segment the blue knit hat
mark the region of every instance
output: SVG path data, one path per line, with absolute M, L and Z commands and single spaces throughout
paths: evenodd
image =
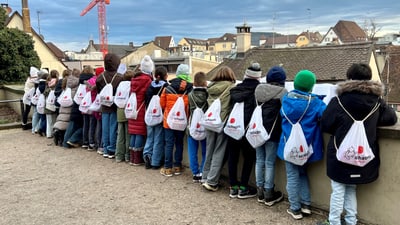
M 286 76 L 286 72 L 284 70 L 281 66 L 274 66 L 267 72 L 266 77 L 267 84 L 268 83 L 277 83 L 281 85 L 285 85 Z

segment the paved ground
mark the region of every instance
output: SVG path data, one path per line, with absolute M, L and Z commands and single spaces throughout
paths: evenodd
M 193 184 L 188 170 L 182 175 L 168 178 L 160 175 L 158 170 L 146 170 L 142 167 L 134 167 L 124 163 L 117 163 L 112 160 L 104 159 L 94 152 L 90 152 L 80 149 L 65 149 L 51 145 L 53 141 L 18 129 L 0 130 L 0 144 L 1 148 L 0 169 L 0 224 L 36 224 L 40 225 L 55 224 L 182 224 L 269 224 L 283 225 L 290 224 L 303 225 L 314 224 L 325 217 L 315 214 L 300 221 L 293 220 L 286 212 L 287 202 L 282 202 L 275 206 L 270 207 L 257 203 L 256 199 L 239 200 L 229 198 L 227 184 L 216 193 L 206 191 L 198 184 Z

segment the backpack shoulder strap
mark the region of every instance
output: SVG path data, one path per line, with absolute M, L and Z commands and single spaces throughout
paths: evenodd
M 367 119 L 378 109 L 380 105 L 379 101 L 376 102 L 376 103 L 369 113 L 367 114 L 365 118 L 360 121 L 365 121 Z M 336 97 L 337 99 L 339 104 L 341 107 L 346 113 L 353 121 L 358 121 L 356 120 L 355 120 L 353 116 L 348 112 L 341 102 L 339 97 L 337 95 Z
M 306 113 L 309 107 L 311 100 L 311 95 L 309 95 L 308 98 L 308 102 L 306 107 L 303 113 L 299 119 L 296 123 L 300 123 L 300 122 Z M 287 116 L 284 111 L 283 106 L 282 109 L 282 113 L 284 116 L 293 127 L 294 124 Z

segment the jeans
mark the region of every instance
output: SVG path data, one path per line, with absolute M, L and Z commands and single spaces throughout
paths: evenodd
M 143 152 L 143 156 L 147 155 L 151 157 L 151 165 L 157 167 L 161 165 L 163 161 L 161 161 L 164 157 L 164 129 L 162 124 L 158 124 L 160 125 L 151 126 L 147 126 L 147 136 L 146 141 Z
M 218 133 L 212 131 L 206 130 L 206 139 L 207 145 L 206 158 L 203 169 L 202 180 L 206 182 L 211 185 L 218 185 L 220 176 L 222 168 L 224 164 L 226 157 L 226 146 L 228 141 L 228 137 L 226 136 L 224 132 Z
M 270 190 L 274 188 L 275 163 L 276 160 L 278 143 L 276 142 L 268 141 L 263 145 L 261 146 L 256 149 L 256 164 L 255 168 L 256 182 L 257 187 L 264 187 L 265 190 Z
M 103 112 L 102 115 L 102 134 L 103 152 L 106 154 L 112 153 L 111 154 L 115 153 L 116 148 L 117 132 L 117 116 L 116 112 L 113 112 L 109 113 Z
M 345 221 L 347 225 L 357 225 L 357 210 L 356 185 L 344 184 L 336 182 L 331 179 L 332 194 L 331 195 L 330 204 L 329 221 L 331 225 L 341 225 L 341 215 L 344 208 L 345 212 Z
M 99 148 L 103 148 L 102 139 L 102 120 L 100 119 L 96 119 L 95 136 L 95 145 L 97 149 Z
M 67 147 L 65 148 L 71 147 L 66 143 L 69 141 L 73 143 L 80 143 L 82 140 L 82 129 L 81 125 L 74 121 L 70 121 L 64 135 L 63 147 Z
M 46 114 L 46 136 L 49 138 L 53 136 L 53 127 L 56 120 L 56 114 L 54 113 L 49 113 L 51 114 Z
M 286 187 L 288 195 L 288 199 L 290 204 L 290 209 L 296 211 L 301 208 L 301 204 L 310 205 L 311 203 L 311 198 L 307 173 L 307 165 L 299 166 L 289 162 L 285 162 L 287 179 L 287 183 Z
M 94 116 L 87 114 L 83 114 L 83 134 L 82 141 L 84 145 L 88 145 L 89 144 L 93 145 L 95 142 L 94 138 L 95 134 L 96 124 L 96 120 Z
M 174 130 L 167 128 L 164 129 L 165 147 L 165 161 L 164 168 L 180 167 L 182 166 L 183 152 L 183 145 L 184 131 L 180 131 Z M 174 146 L 175 144 L 175 155 L 173 150 Z
M 39 127 L 38 131 L 43 132 L 41 133 L 46 133 L 46 114 L 39 114 L 38 112 L 38 115 L 40 119 Z
M 133 148 L 137 149 L 143 149 L 143 148 L 145 141 L 145 136 L 136 134 L 131 134 L 130 137 L 130 141 L 129 146 L 132 150 Z
M 256 156 L 254 148 L 253 149 L 244 136 L 241 140 L 236 140 L 232 138 L 228 139 L 228 148 L 229 153 L 228 162 L 229 175 L 230 185 L 233 186 L 238 185 L 242 186 L 247 187 L 251 174 L 254 164 Z M 237 180 L 238 175 L 239 163 L 239 158 L 241 151 L 243 156 L 243 162 L 240 181 Z
M 129 161 L 130 156 L 129 151 L 129 144 L 130 136 L 128 132 L 128 122 L 118 122 L 118 131 L 117 138 L 116 151 L 115 156 L 116 154 L 116 159 L 121 160 Z
M 202 173 L 206 155 L 206 139 L 200 141 L 193 139 L 189 134 L 188 139 L 188 147 L 189 165 L 193 175 L 196 175 Z M 199 143 L 201 146 L 201 150 L 202 160 L 199 166 L 198 155 Z
M 32 117 L 32 133 L 34 133 L 38 131 L 39 129 L 39 125 L 40 119 L 39 114 L 36 109 L 36 106 L 33 106 L 33 111 L 34 109 Z

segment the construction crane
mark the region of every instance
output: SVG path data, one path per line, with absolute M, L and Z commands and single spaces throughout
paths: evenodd
M 108 43 L 106 27 L 106 5 L 110 4 L 110 0 L 92 0 L 86 8 L 81 11 L 80 16 L 83 16 L 88 12 L 97 4 L 98 8 L 98 22 L 99 32 L 100 46 L 100 50 L 103 54 L 103 58 L 108 52 Z

